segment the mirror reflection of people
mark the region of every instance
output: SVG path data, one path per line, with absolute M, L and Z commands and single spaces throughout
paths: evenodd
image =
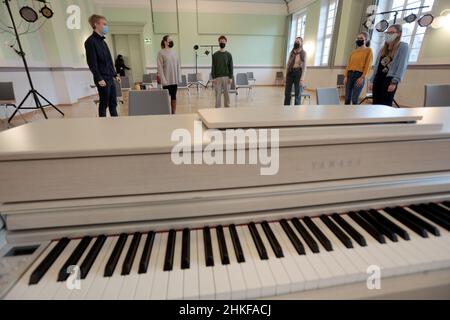
M 403 29 L 401 25 L 393 25 L 385 32 L 385 43 L 380 52 L 374 67 L 374 71 L 369 89 L 371 89 L 373 93 L 373 104 L 380 105 L 392 106 L 397 89 L 406 72 L 408 64 L 410 51 L 407 43 L 401 41 Z
M 109 29 L 106 18 L 102 16 L 94 14 L 89 19 L 89 23 L 93 29 L 93 33 L 85 42 L 85 46 L 87 61 L 91 72 L 92 72 L 95 84 L 97 87 L 99 95 L 99 117 L 106 117 L 108 107 L 110 114 L 113 118 L 118 116 L 117 109 L 117 99 L 116 86 L 114 80 L 120 81 L 120 77 L 118 77 L 113 63 L 113 59 L 107 44 L 105 41 L 105 37 L 108 33 Z
M 131 68 L 127 67 L 125 63 L 124 56 L 119 54 L 115 62 L 115 66 L 117 74 L 118 74 L 122 77 L 125 77 L 126 75 L 125 70 L 131 70 Z
M 161 84 L 164 89 L 168 90 L 171 98 L 171 104 L 172 114 L 176 114 L 177 100 L 177 95 L 178 85 L 181 81 L 181 67 L 176 52 L 172 49 L 174 46 L 174 42 L 169 34 L 163 37 L 161 44 L 161 49 L 158 54 L 157 60 L 157 64 L 158 76 Z
M 289 57 L 288 62 L 286 73 L 285 93 L 285 97 L 284 106 L 291 106 L 292 90 L 293 85 L 295 89 L 295 105 L 300 105 L 301 101 L 301 91 L 304 84 L 304 80 L 306 72 L 306 52 L 303 48 L 303 40 L 300 36 L 295 39 L 294 47 L 291 52 Z
M 370 35 L 366 32 L 361 32 L 357 37 L 355 42 L 356 44 L 356 49 L 352 52 L 347 66 L 344 83 L 346 88 L 345 97 L 345 104 L 348 105 L 352 104 L 354 105 L 358 105 L 360 96 L 365 84 L 366 79 L 371 69 L 373 61 L 373 54 L 370 45 Z
M 216 108 L 221 108 L 222 100 L 222 92 L 224 96 L 224 103 L 226 108 L 231 108 L 230 100 L 229 91 L 233 78 L 234 71 L 233 58 L 230 52 L 226 51 L 227 39 L 223 34 L 218 40 L 220 49 L 213 54 L 212 61 L 212 66 L 211 73 L 215 87 L 216 99 Z

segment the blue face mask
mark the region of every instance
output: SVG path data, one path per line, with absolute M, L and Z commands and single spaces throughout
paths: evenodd
M 109 30 L 109 26 L 108 25 L 104 25 L 101 32 L 102 32 L 103 36 L 104 35 L 108 34 Z

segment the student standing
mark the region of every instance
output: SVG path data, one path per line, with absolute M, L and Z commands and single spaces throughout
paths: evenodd
M 117 74 L 118 74 L 122 77 L 126 77 L 125 70 L 131 70 L 130 68 L 126 66 L 124 59 L 122 55 L 118 55 L 118 56 L 115 62 L 115 66 Z
M 362 32 L 357 36 L 356 43 L 357 48 L 351 54 L 347 67 L 344 82 L 346 86 L 345 101 L 345 105 L 358 105 L 360 96 L 363 88 L 364 88 L 366 79 L 371 69 L 373 61 L 373 54 L 371 48 L 369 48 L 370 44 L 370 35 L 366 32 Z
M 371 89 L 373 93 L 373 104 L 392 106 L 397 89 L 405 74 L 408 64 L 410 51 L 407 43 L 401 42 L 402 32 L 402 25 L 392 25 L 385 34 L 385 43 L 378 56 L 378 58 L 374 67 L 374 73 L 371 79 L 371 84 L 369 89 Z
M 99 95 L 99 117 L 106 117 L 106 111 L 108 107 L 111 117 L 118 117 L 117 108 L 117 99 L 116 86 L 114 80 L 120 81 L 120 77 L 118 77 L 115 69 L 110 51 L 105 41 L 105 37 L 109 30 L 106 18 L 102 16 L 93 14 L 89 19 L 89 22 L 94 31 L 92 35 L 85 41 L 85 46 L 87 61 L 91 72 L 92 72 L 95 84 L 97 87 Z
M 171 98 L 171 104 L 172 114 L 176 114 L 177 100 L 177 95 L 178 85 L 181 81 L 181 69 L 179 61 L 175 51 L 172 48 L 174 47 L 174 43 L 172 39 L 169 35 L 163 37 L 161 44 L 161 49 L 158 54 L 157 60 L 157 64 L 158 74 L 159 75 L 161 84 L 163 88 L 168 90 Z
M 212 68 L 211 72 L 214 84 L 215 84 L 216 100 L 216 108 L 221 108 L 222 91 L 224 95 L 224 101 L 226 109 L 227 108 L 231 107 L 230 102 L 229 91 L 229 87 L 233 79 L 233 59 L 231 53 L 225 50 L 227 43 L 227 38 L 223 35 L 218 38 L 220 49 L 219 51 L 215 52 L 212 58 Z
M 291 106 L 292 90 L 292 86 L 296 87 L 295 88 L 295 105 L 300 105 L 301 101 L 301 88 L 304 84 L 304 79 L 306 72 L 306 53 L 303 47 L 303 40 L 301 37 L 297 37 L 294 44 L 294 47 L 291 52 L 288 61 L 287 69 L 286 74 L 285 93 L 285 97 L 284 106 Z

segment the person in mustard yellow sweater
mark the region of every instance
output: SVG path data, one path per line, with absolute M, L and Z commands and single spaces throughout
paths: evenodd
M 345 79 L 346 92 L 345 95 L 345 104 L 348 105 L 352 104 L 358 106 L 361 93 L 365 85 L 365 81 L 371 69 L 373 61 L 373 54 L 370 45 L 370 35 L 366 32 L 362 32 L 357 36 L 356 43 L 357 48 L 352 53 L 349 59 L 348 65 L 346 70 Z

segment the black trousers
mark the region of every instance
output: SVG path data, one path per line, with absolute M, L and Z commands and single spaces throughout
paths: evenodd
M 301 91 L 300 82 L 302 74 L 302 69 L 295 69 L 287 73 L 286 79 L 285 90 L 285 99 L 284 104 L 285 106 L 289 106 L 291 105 L 292 93 L 292 86 L 296 87 L 295 88 L 295 105 L 300 105 L 301 103 Z
M 373 104 L 376 105 L 384 105 L 392 107 L 397 89 L 397 88 L 392 92 L 388 92 L 388 87 L 390 86 L 392 79 L 392 77 L 377 76 L 374 81 L 373 86 Z
M 97 84 L 97 87 L 99 95 L 99 117 L 107 117 L 107 110 L 109 107 L 109 110 L 111 117 L 118 117 L 117 108 L 117 97 L 116 88 L 115 84 L 114 79 L 105 79 L 106 85 L 105 87 L 102 87 Z

